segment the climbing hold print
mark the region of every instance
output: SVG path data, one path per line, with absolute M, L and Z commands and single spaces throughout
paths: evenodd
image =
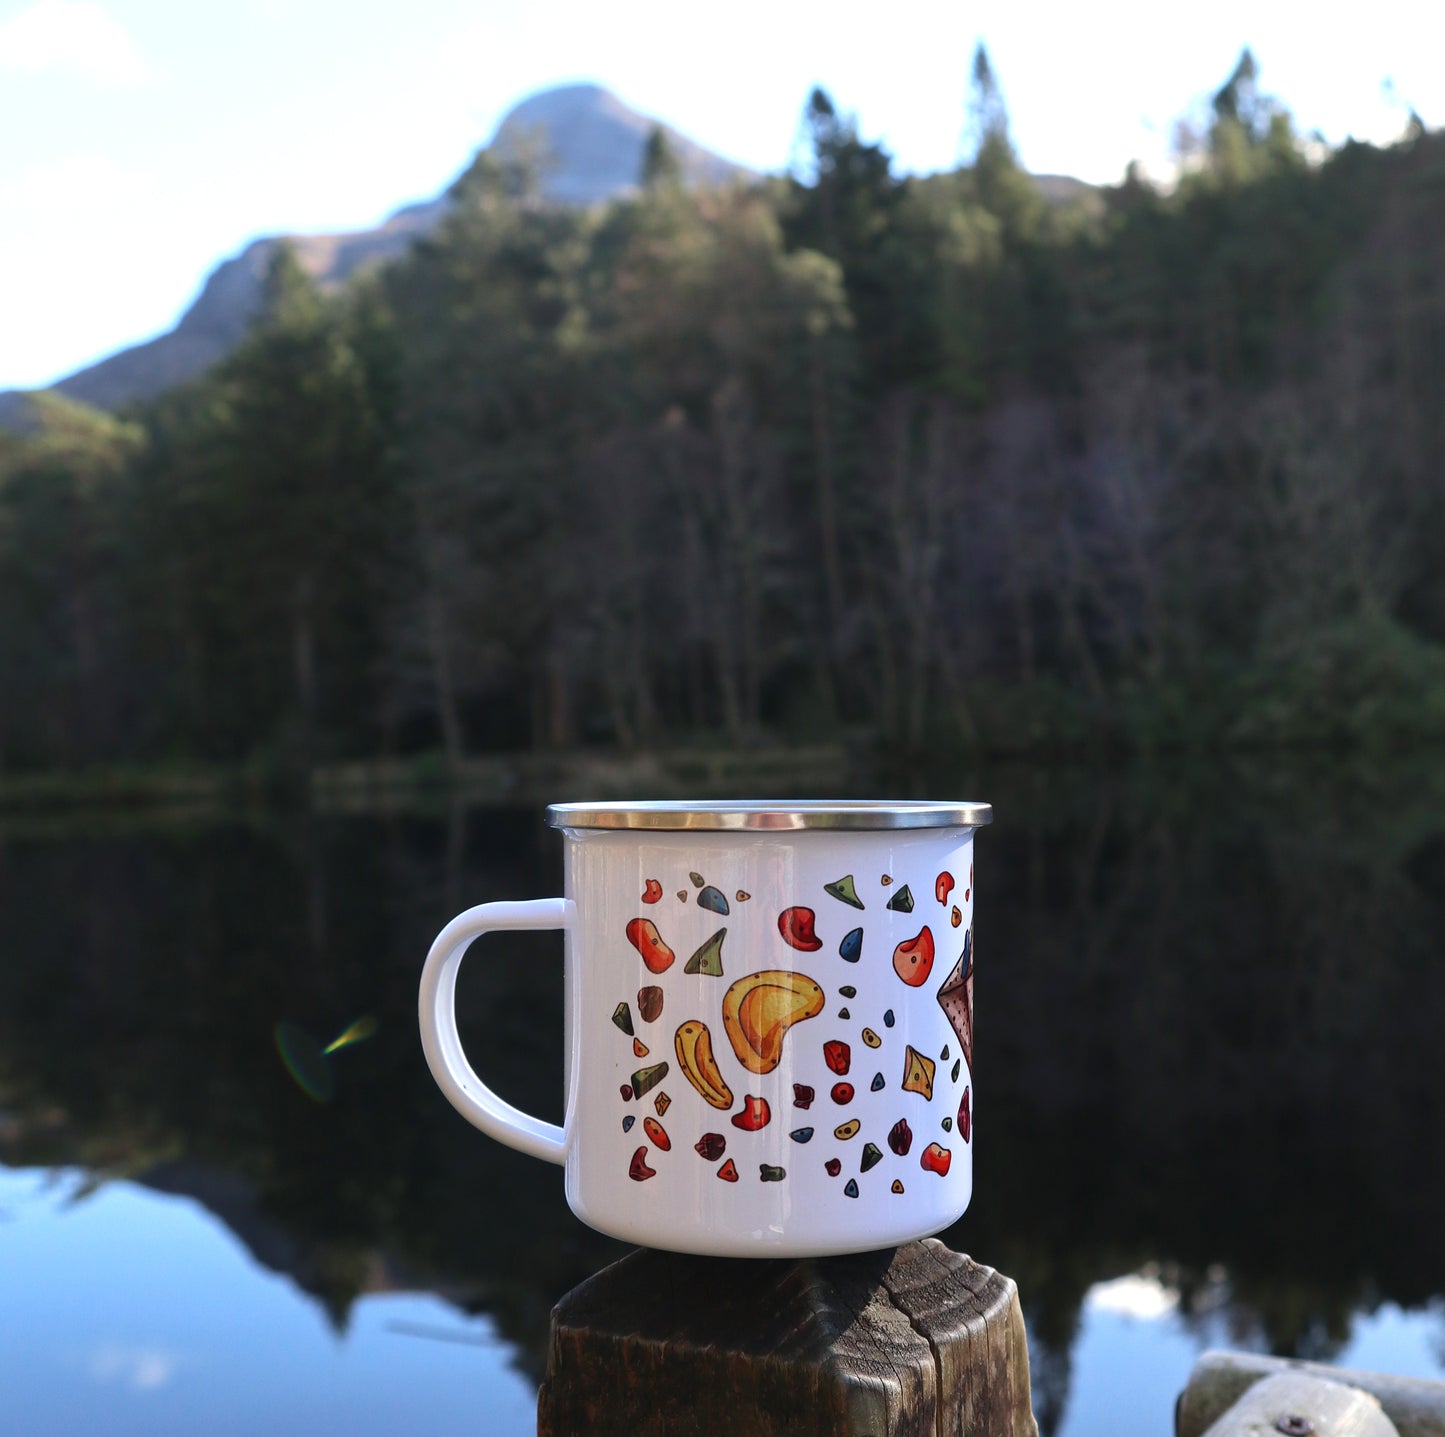
M 728 915 L 730 911 L 728 901 L 721 891 L 710 885 L 701 890 L 697 896 L 697 906 L 720 915 Z
M 799 1143 L 806 1143 L 810 1141 L 814 1132 L 814 1127 L 802 1127 L 791 1131 L 789 1135 L 792 1140 Z
M 895 1017 L 892 1009 L 888 1009 L 884 1015 L 884 1023 L 886 1027 L 891 1029 L 895 1023 Z
M 826 892 L 833 897 L 849 905 L 861 910 L 865 907 L 862 901 L 858 898 L 853 875 L 849 874 L 835 881 L 824 885 Z
M 814 1089 L 809 1085 L 793 1083 L 794 1106 L 803 1109 L 810 1108 L 815 1096 Z
M 927 981 L 933 965 L 935 953 L 934 940 L 930 929 L 926 924 L 913 939 L 901 942 L 896 946 L 893 956 L 893 967 L 898 977 L 906 984 L 917 988 Z
M 654 1109 L 658 1116 L 662 1117 L 670 1106 L 672 1101 L 669 1095 L 664 1091 L 658 1094 L 654 1100 Z
M 745 902 L 750 900 L 751 894 L 744 890 L 740 889 L 736 891 L 735 897 L 737 902 Z
M 630 1010 L 626 1002 L 619 1002 L 612 1015 L 612 1021 L 626 1035 L 633 1036 L 634 1032 Z
M 776 1182 L 781 1181 L 787 1176 L 784 1167 L 767 1164 L 760 1164 L 760 1181 L 765 1182 Z
M 899 1119 L 888 1132 L 887 1141 L 890 1148 L 897 1156 L 906 1156 L 910 1149 L 912 1141 L 912 1131 L 906 1119 Z
M 861 956 L 863 929 L 859 927 L 848 932 L 840 942 L 839 955 L 844 961 L 854 963 L 858 962 Z
M 692 1019 L 681 1024 L 675 1034 L 674 1047 L 679 1066 L 688 1081 L 710 1106 L 725 1111 L 733 1105 L 733 1095 L 722 1075 L 714 1055 L 709 1030 L 700 1020 Z
M 834 1133 L 835 1138 L 841 1141 L 846 1141 L 856 1136 L 861 1127 L 861 1121 L 855 1118 L 849 1120 L 835 1128 Z
M 664 1062 L 637 1070 L 631 1077 L 631 1086 L 636 1096 L 640 1097 L 661 1082 L 669 1070 L 669 1063 Z
M 950 1080 L 956 1083 L 960 1075 L 961 1065 L 961 1060 L 955 1060 L 950 1073 Z
M 825 1169 L 829 1176 L 836 1177 L 841 1171 L 841 1160 L 837 1158 L 831 1158 L 825 1162 Z
M 638 1011 L 643 1020 L 650 1023 L 654 1021 L 660 1016 L 663 1006 L 663 991 L 660 986 L 650 985 L 640 989 L 637 995 Z
M 636 1121 L 636 1117 L 632 1114 L 627 1114 L 622 1121 L 622 1129 L 624 1133 L 630 1132 Z
M 966 1085 L 958 1113 L 958 1127 L 959 1135 L 965 1143 L 970 1142 L 971 1132 L 971 1088 Z
M 901 1085 L 904 1091 L 920 1093 L 926 1100 L 931 1100 L 935 1070 L 935 1064 L 932 1059 L 918 1052 L 909 1044 L 906 1049 L 904 1075 Z
M 868 1142 L 864 1147 L 860 1164 L 860 1171 L 865 1173 L 882 1160 L 882 1152 L 875 1144 Z
M 875 1049 L 879 1047 L 881 1043 L 881 1038 L 870 1028 L 863 1028 L 861 1035 L 862 1039 L 869 1048 Z
M 631 1101 L 633 1097 L 633 1090 L 630 1084 L 624 1084 L 620 1086 L 621 1097 L 623 1101 Z
M 646 1161 L 647 1149 L 645 1145 L 638 1147 L 632 1157 L 628 1172 L 629 1177 L 633 1180 L 639 1182 L 644 1181 L 656 1175 L 655 1170 L 649 1167 Z
M 704 885 L 705 881 L 702 875 L 694 871 L 689 873 L 690 880 L 695 888 L 701 889 Z
M 840 1076 L 847 1075 L 851 1064 L 851 1055 L 849 1043 L 841 1040 L 829 1040 L 822 1045 L 825 1061 L 830 1070 Z
M 696 1151 L 707 1161 L 714 1162 L 722 1156 L 726 1149 L 726 1140 L 723 1134 L 715 1133 L 705 1133 L 694 1146 Z
M 950 894 L 955 886 L 955 881 L 950 873 L 945 871 L 938 875 L 935 885 L 935 893 L 937 902 L 941 905 L 946 905 Z
M 881 1091 L 885 1085 L 885 1081 L 882 1072 L 876 1072 L 870 1085 L 870 1090 L 874 1092 Z
M 921 1155 L 920 1164 L 923 1169 L 944 1176 L 948 1173 L 951 1162 L 951 1152 L 937 1143 L 929 1143 Z
M 645 1044 L 638 1038 L 634 1037 L 632 1047 L 634 1057 L 640 1059 L 649 1055 L 649 1050 Z
M 743 1100 L 743 1110 L 731 1117 L 732 1125 L 744 1131 L 758 1131 L 769 1123 L 771 1114 L 767 1100 L 759 1096 L 746 1095 Z
M 644 891 L 641 898 L 642 902 L 649 905 L 659 902 L 662 896 L 662 890 L 659 880 L 650 877 L 646 882 Z
M 910 888 L 907 883 L 891 897 L 886 905 L 888 909 L 905 913 L 913 911 L 914 903 Z
M 728 989 L 722 1004 L 724 1030 L 739 1061 L 751 1072 L 762 1075 L 775 1070 L 781 1058 L 784 1039 L 792 1026 L 816 1016 L 825 1006 L 825 991 L 811 978 L 795 971 L 765 970 L 740 977 Z
M 851 985 L 840 987 L 839 992 L 840 996 L 850 1000 L 856 997 L 857 989 Z
M 901 1180 L 895 1179 L 891 1185 L 891 1192 L 895 1194 L 903 1194 L 905 1190 Z
M 723 976 L 722 947 L 727 932 L 727 928 L 722 928 L 705 941 L 693 954 L 686 964 L 684 970 L 686 974 L 718 977 Z
M 662 939 L 655 924 L 648 918 L 633 918 L 626 926 L 626 935 L 630 943 L 637 949 L 649 971 L 659 974 L 667 970 L 675 960 L 674 952 Z
M 960 925 L 962 916 L 961 911 L 956 905 L 951 910 L 950 920 L 953 927 L 956 928 Z
M 972 924 L 965 936 L 963 952 L 938 993 L 938 1000 L 960 1042 L 964 1060 L 972 1068 L 973 1052 L 973 991 Z
M 850 1198 L 857 1198 L 859 1194 L 859 1190 L 856 1180 L 850 1179 L 845 1186 L 844 1191 L 845 1195 Z
M 851 1102 L 854 1096 L 854 1089 L 852 1085 L 844 1080 L 834 1084 L 830 1092 L 830 1097 L 835 1104 L 845 1105 Z
M 657 1120 L 651 1117 L 644 1117 L 643 1122 L 644 1131 L 653 1144 L 662 1151 L 670 1151 L 671 1145 L 670 1140 L 665 1130 Z
M 733 1183 L 738 1182 L 738 1173 L 733 1159 L 729 1158 L 717 1169 L 716 1176 L 722 1180 Z
M 816 917 L 814 910 L 804 906 L 794 906 L 783 910 L 778 916 L 778 927 L 783 940 L 790 946 L 800 951 L 809 952 L 817 951 L 823 944 L 814 932 Z

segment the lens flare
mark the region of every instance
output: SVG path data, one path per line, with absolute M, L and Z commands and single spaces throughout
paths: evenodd
M 331 1068 L 319 1043 L 298 1025 L 287 1020 L 276 1023 L 274 1031 L 275 1044 L 284 1065 L 303 1092 L 319 1103 L 329 1103 L 334 1091 L 334 1080 Z
M 375 1016 L 367 1015 L 356 1019 L 349 1027 L 322 1050 L 324 1054 L 328 1055 L 342 1048 L 361 1042 L 374 1035 L 379 1025 Z

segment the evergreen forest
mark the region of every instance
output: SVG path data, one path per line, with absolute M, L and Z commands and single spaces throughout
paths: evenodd
M 0 771 L 266 763 L 294 772 L 341 760 L 711 743 L 735 747 L 861 733 L 897 751 L 1005 752 L 1403 746 L 1445 733 L 1445 137 L 1415 121 L 1396 145 L 1327 147 L 1298 131 L 1245 52 L 1165 186 L 1133 170 L 1117 187 L 1041 186 L 1020 167 L 998 83 L 981 49 L 960 107 L 966 158 L 952 173 L 906 176 L 822 90 L 807 99 L 793 171 L 722 189 L 687 189 L 661 130 L 650 140 L 636 193 L 590 210 L 541 203 L 535 163 L 482 153 L 455 186 L 446 219 L 404 259 L 323 294 L 284 248 L 269 273 L 265 311 L 235 353 L 197 381 L 114 416 L 38 394 L 36 430 L 0 439 Z

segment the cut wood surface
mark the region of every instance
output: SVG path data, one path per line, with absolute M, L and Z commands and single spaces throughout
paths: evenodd
M 1372 1394 L 1400 1437 L 1445 1437 L 1445 1383 L 1344 1369 L 1241 1352 L 1208 1351 L 1198 1359 L 1179 1402 L 1176 1417 L 1176 1437 L 1202 1437 L 1242 1396 L 1265 1379 L 1286 1372 L 1331 1381 Z
M 1358 1388 L 1298 1371 L 1286 1371 L 1260 1379 L 1204 1433 L 1204 1437 L 1330 1437 L 1398 1437 L 1397 1430 L 1382 1411 L 1378 1398 Z
M 1025 1331 L 1014 1282 L 930 1239 L 883 1252 L 796 1261 L 711 1259 L 639 1250 L 575 1288 L 554 1308 L 548 1368 L 539 1398 L 539 1437 L 616 1433 L 636 1437 L 744 1433 L 764 1437 L 1034 1437 Z

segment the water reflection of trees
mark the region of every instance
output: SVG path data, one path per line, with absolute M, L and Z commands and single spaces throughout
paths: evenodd
M 1166 1260 L 1187 1323 L 1219 1297 L 1218 1264 L 1228 1272 L 1226 1319 L 1240 1341 L 1318 1358 L 1339 1350 L 1354 1312 L 1383 1299 L 1414 1306 L 1445 1291 L 1438 1225 L 1445 1185 L 1431 1158 L 1445 1115 L 1439 1026 L 1445 1003 L 1439 936 L 1445 929 L 1445 775 L 1395 766 L 1379 772 L 995 773 L 984 786 L 1001 819 L 979 843 L 980 1132 L 975 1206 L 949 1237 L 1018 1279 L 1031 1325 L 1041 1414 L 1048 1428 L 1067 1402 L 1070 1351 L 1085 1293 L 1097 1281 Z M 358 1293 L 399 1284 L 431 1287 L 470 1310 L 490 1310 L 534 1375 L 544 1358 L 547 1309 L 560 1293 L 619 1249 L 570 1218 L 559 1173 L 473 1135 L 436 1095 L 415 1040 L 415 984 L 421 955 L 441 920 L 468 902 L 555 892 L 561 870 L 555 840 L 532 813 L 244 820 L 213 827 L 0 842 L 0 1105 L 12 1115 L 0 1152 L 6 1163 L 74 1163 L 200 1196 L 269 1264 L 289 1271 L 341 1322 Z M 467 1041 L 503 1096 L 554 1119 L 561 1111 L 561 974 L 553 937 L 508 939 L 520 961 L 467 964 L 462 992 Z M 270 1029 L 285 1016 L 328 1039 L 363 1012 L 380 1017 L 378 1036 L 336 1056 L 337 1097 L 323 1107 L 304 1097 L 277 1060 Z

